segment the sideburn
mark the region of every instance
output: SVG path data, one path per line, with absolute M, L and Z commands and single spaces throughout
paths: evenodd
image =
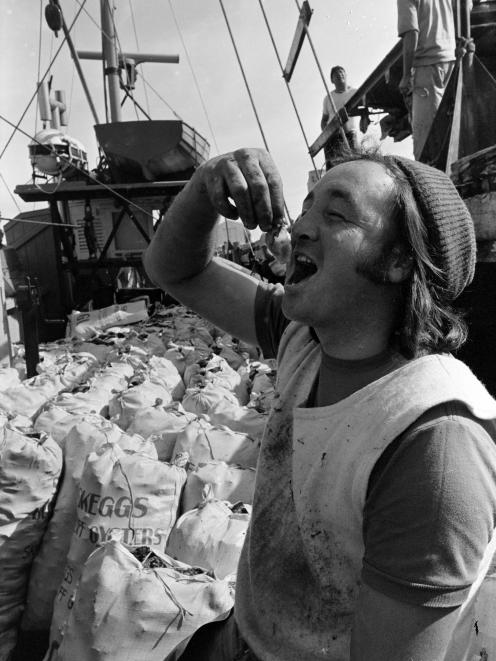
M 382 245 L 378 252 L 365 252 L 361 254 L 358 262 L 355 267 L 355 271 L 377 285 L 384 285 L 389 282 L 388 271 L 393 247 L 395 246 L 395 242 L 391 240 Z

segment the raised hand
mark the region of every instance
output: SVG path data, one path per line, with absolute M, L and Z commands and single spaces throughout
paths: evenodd
M 280 176 L 270 154 L 262 148 L 244 148 L 211 159 L 197 170 L 194 178 L 199 178 L 203 193 L 207 195 L 216 212 L 230 219 L 240 218 L 248 229 L 253 229 L 258 226 L 265 232 L 282 225 L 284 214 L 283 188 Z

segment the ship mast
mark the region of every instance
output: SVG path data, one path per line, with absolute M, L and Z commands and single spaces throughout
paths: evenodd
M 111 118 L 112 123 L 122 121 L 121 105 L 119 99 L 119 94 L 121 85 L 120 76 L 120 68 L 128 66 L 133 69 L 135 65 L 146 62 L 169 63 L 179 63 L 179 55 L 162 55 L 143 53 L 134 53 L 130 52 L 122 53 L 117 53 L 117 38 L 115 29 L 114 14 L 115 8 L 111 4 L 114 0 L 100 0 L 101 14 L 102 48 L 102 52 L 77 50 L 77 55 L 80 59 L 97 60 L 104 60 L 104 81 L 108 94 Z
M 106 81 L 108 85 L 108 93 L 110 105 L 111 119 L 112 122 L 120 122 L 122 118 L 121 108 L 119 100 L 120 81 L 119 78 L 119 64 L 117 54 L 115 29 L 113 17 L 114 8 L 110 4 L 111 0 L 101 0 L 102 51 L 102 55 L 104 63 L 104 73 Z

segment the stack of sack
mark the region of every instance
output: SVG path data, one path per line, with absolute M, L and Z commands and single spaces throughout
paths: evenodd
M 7 558 L 0 567 L 10 591 L 6 596 L 9 614 L 0 630 L 0 661 L 22 660 L 71 661 L 163 659 L 178 642 L 203 624 L 227 613 L 233 605 L 237 564 L 250 519 L 260 441 L 275 392 L 274 363 L 263 360 L 258 351 L 226 335 L 179 305 L 132 325 L 97 329 L 85 327 L 84 334 L 42 346 L 38 377 L 24 379 L 22 361 L 0 375 L 0 429 L 4 439 L 2 470 L 20 471 L 22 479 L 5 476 L 0 512 L 6 512 L 1 539 Z M 14 478 L 19 494 L 9 486 Z

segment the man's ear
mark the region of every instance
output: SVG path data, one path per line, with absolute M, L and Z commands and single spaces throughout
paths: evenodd
M 392 250 L 389 257 L 387 271 L 387 281 L 395 284 L 399 284 L 405 281 L 410 274 L 413 268 L 413 258 L 411 254 L 407 253 L 405 249 L 400 245 L 396 245 Z

